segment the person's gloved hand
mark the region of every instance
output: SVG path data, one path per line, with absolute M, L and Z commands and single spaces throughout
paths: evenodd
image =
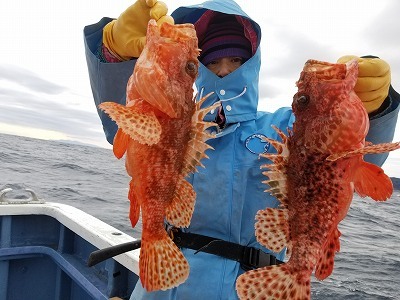
M 126 10 L 116 19 L 106 25 L 103 30 L 103 43 L 105 47 L 122 60 L 128 60 L 134 57 L 139 57 L 144 47 L 146 39 L 147 26 L 149 19 L 155 19 L 158 25 L 161 25 L 164 21 L 174 25 L 174 21 L 172 17 L 166 15 L 168 10 L 167 5 L 163 2 L 155 0 L 138 0 Z
M 385 99 L 388 96 L 391 77 L 390 67 L 387 62 L 379 58 L 370 58 L 366 57 L 362 58 L 356 56 L 349 55 L 338 58 L 338 63 L 345 63 L 357 57 L 359 65 L 359 70 L 358 79 L 354 89 L 359 98 L 361 99 L 368 113 L 369 114 L 379 109 Z

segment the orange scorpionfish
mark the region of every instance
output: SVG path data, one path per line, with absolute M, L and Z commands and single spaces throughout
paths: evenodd
M 164 226 L 164 219 L 176 227 L 189 227 L 194 207 L 196 195 L 192 185 L 184 179 L 190 172 L 194 172 L 201 159 L 207 157 L 204 152 L 212 147 L 204 142 L 213 136 L 204 131 L 215 123 L 204 122 L 203 118 L 210 110 L 215 109 L 217 105 L 204 109 L 199 109 L 206 97 L 196 103 L 193 96 L 193 84 L 198 72 L 198 41 L 193 24 L 172 25 L 164 22 L 160 29 L 153 19 L 148 24 L 146 45 L 136 63 L 133 73 L 128 81 L 126 106 L 111 102 L 102 103 L 99 107 L 107 113 L 116 122 L 119 128 L 113 142 L 113 150 L 116 157 L 120 158 L 126 153 L 126 169 L 131 178 L 128 196 L 130 203 L 130 219 L 133 227 L 137 224 L 141 209 L 142 213 L 142 234 L 139 267 L 142 285 L 149 291 L 164 290 L 177 286 L 187 279 L 189 272 L 189 266 L 184 256 L 168 235 Z
M 287 136 L 276 128 L 282 142 L 267 139 L 277 150 L 277 154 L 262 154 L 273 163 L 262 165 L 269 170 L 263 172 L 269 179 L 265 181 L 270 187 L 269 192 L 280 200 L 281 205 L 278 209 L 269 208 L 259 211 L 256 216 L 256 235 L 258 242 L 275 252 L 280 252 L 286 245 L 289 259 L 286 263 L 252 270 L 241 275 L 237 280 L 236 287 L 240 299 L 289 299 L 293 300 L 310 299 L 310 285 L 311 275 L 314 270 L 316 278 L 320 280 L 327 278 L 333 271 L 335 253 L 340 250 L 338 223 L 346 216 L 355 190 L 362 197 L 368 196 L 377 201 L 384 201 L 390 197 L 393 191 L 392 182 L 380 167 L 363 161 L 363 154 L 388 152 L 400 148 L 400 143 L 389 143 L 373 145 L 365 142 L 365 138 L 369 129 L 369 121 L 367 113 L 361 101 L 353 90 L 358 77 L 358 62 L 354 60 L 346 64 L 333 64 L 309 59 L 305 65 L 297 83 L 298 91 L 294 96 L 292 107 L 296 118 L 292 129 Z

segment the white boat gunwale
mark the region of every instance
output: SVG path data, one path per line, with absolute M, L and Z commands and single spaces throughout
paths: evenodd
M 0 201 L 0 215 L 4 216 L 8 215 L 12 216 L 21 215 L 45 215 L 53 218 L 72 231 L 99 249 L 137 240 L 132 237 L 106 223 L 91 215 L 79 209 L 69 205 L 53 202 L 44 202 L 32 203 L 35 201 L 12 203 L 13 202 Z M 139 258 L 140 248 L 129 252 L 118 255 L 113 258 L 122 265 L 135 274 L 139 274 Z

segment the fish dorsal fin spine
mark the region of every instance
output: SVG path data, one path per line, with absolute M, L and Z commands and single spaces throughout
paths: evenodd
M 273 163 L 269 164 L 264 164 L 259 168 L 264 169 L 269 169 L 263 172 L 264 175 L 268 177 L 268 179 L 262 182 L 270 186 L 271 187 L 265 191 L 268 192 L 279 200 L 284 207 L 287 205 L 287 169 L 289 153 L 288 145 L 289 137 L 283 133 L 280 129 L 275 126 L 272 126 L 276 131 L 283 141 L 281 142 L 268 138 L 264 138 L 267 142 L 271 143 L 273 147 L 277 150 L 277 153 L 265 153 L 260 155 L 260 156 L 268 159 Z M 289 136 L 291 134 L 289 130 Z
M 196 166 L 203 166 L 200 161 L 204 158 L 208 158 L 204 151 L 210 149 L 214 149 L 206 143 L 207 140 L 215 137 L 216 136 L 205 131 L 209 128 L 217 125 L 216 123 L 203 121 L 204 116 L 213 109 L 217 109 L 221 104 L 218 102 L 210 106 L 205 108 L 201 108 L 201 106 L 211 93 L 200 99 L 196 104 L 195 112 L 192 117 L 191 124 L 191 137 L 188 143 L 187 149 L 184 158 L 184 162 L 181 173 L 185 177 L 189 174 L 196 171 Z
M 195 110 L 191 120 L 191 126 L 190 139 L 187 145 L 180 176 L 178 179 L 173 199 L 166 209 L 166 218 L 171 224 L 177 227 L 188 227 L 190 223 L 194 209 L 195 204 L 196 194 L 191 184 L 186 181 L 185 178 L 188 174 L 195 172 L 197 166 L 203 166 L 201 159 L 209 157 L 204 153 L 207 149 L 214 149 L 206 143 L 207 139 L 216 137 L 206 132 L 209 127 L 216 126 L 216 124 L 212 122 L 207 122 L 203 121 L 204 116 L 210 111 L 217 108 L 220 104 L 218 103 L 203 109 L 201 107 L 205 100 L 210 94 L 208 94 L 197 103 L 196 102 Z

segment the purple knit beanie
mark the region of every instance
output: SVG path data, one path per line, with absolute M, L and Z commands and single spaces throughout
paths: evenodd
M 245 61 L 251 57 L 252 53 L 251 43 L 245 36 L 243 26 L 237 21 L 235 16 L 224 14 L 217 14 L 210 22 L 207 28 L 204 39 L 199 41 L 199 48 L 202 50 L 198 59 L 205 65 L 209 64 L 211 61 L 225 57 L 242 57 Z

